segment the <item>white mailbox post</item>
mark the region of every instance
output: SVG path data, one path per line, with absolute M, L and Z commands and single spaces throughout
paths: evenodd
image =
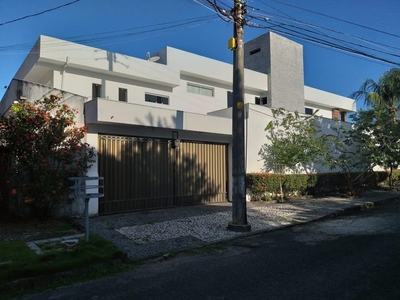
M 104 187 L 104 185 L 101 185 L 99 181 L 103 181 L 104 177 L 70 177 L 69 180 L 74 181 L 74 185 L 70 188 L 74 190 L 74 199 L 79 200 L 81 199 L 85 201 L 84 216 L 85 214 L 85 242 L 89 242 L 89 203 L 88 203 L 91 198 L 95 198 L 104 197 L 104 193 L 98 193 L 98 188 L 99 189 Z M 86 184 L 86 181 L 97 181 L 97 184 Z M 97 192 L 91 193 L 93 192 L 87 192 L 87 190 L 93 190 L 94 188 Z

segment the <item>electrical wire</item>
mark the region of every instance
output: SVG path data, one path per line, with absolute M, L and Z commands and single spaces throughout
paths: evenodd
M 250 27 L 268 30 L 318 45 L 334 49 L 351 54 L 355 54 L 367 58 L 399 66 L 398 62 L 378 56 L 378 54 L 382 54 L 395 57 L 400 57 L 400 55 L 392 52 L 384 51 L 371 47 L 371 45 L 398 50 L 400 50 L 400 48 L 380 43 L 333 29 L 305 22 L 292 17 L 276 9 L 280 14 L 269 12 L 254 6 L 246 6 L 254 11 L 247 11 L 246 18 L 244 24 Z M 65 38 L 68 42 L 72 42 L 89 45 L 100 42 L 103 46 L 107 42 L 115 41 L 119 39 L 126 41 L 128 37 L 147 34 L 162 31 L 174 29 L 190 25 L 191 27 L 200 25 L 207 21 L 214 20 L 217 16 L 224 21 L 227 22 L 235 21 L 232 11 L 225 2 L 214 0 L 189 0 L 192 2 L 214 12 L 217 15 L 193 18 L 184 20 L 166 22 L 158 24 L 92 34 Z M 0 53 L 5 53 L 11 51 L 25 51 L 30 49 L 31 44 L 26 43 L 0 47 Z M 57 9 L 80 1 L 76 0 L 75 1 L 35 14 L 3 23 L 4 24 Z M 321 31 L 322 30 L 342 36 L 346 36 L 347 40 Z M 52 43 L 56 48 L 64 42 Z M 365 49 L 377 53 L 377 54 L 366 53 Z M 285 3 L 273 0 L 274 2 L 285 4 Z M 265 5 L 270 6 L 264 2 L 259 1 Z M 360 41 L 357 44 L 353 39 Z M 324 14 L 316 13 L 325 16 Z
M 395 37 L 400 38 L 400 35 L 395 34 L 380 30 L 363 25 L 345 20 L 340 18 L 335 17 L 321 13 L 317 12 L 307 9 L 291 4 L 290 4 L 276 0 L 269 0 L 271 1 L 299 9 L 305 11 L 315 14 L 323 16 L 329 18 L 339 21 L 349 24 L 366 29 L 377 32 L 387 35 Z
M 336 38 L 323 33 L 319 33 L 315 31 L 307 29 L 292 25 L 284 23 L 277 21 L 273 21 L 277 24 L 281 26 L 286 28 L 289 27 L 299 29 L 306 32 L 311 33 L 317 34 L 324 37 L 332 39 L 338 42 L 342 42 L 343 44 L 357 46 L 361 48 L 363 48 L 384 54 L 400 58 L 400 55 L 397 54 L 384 51 L 378 50 L 374 48 L 359 44 L 349 41 L 342 39 Z
M 354 54 L 366 58 L 386 63 L 392 65 L 396 66 L 400 66 L 400 63 L 370 54 L 350 48 L 341 46 L 321 39 L 306 35 L 294 30 L 289 31 L 281 29 L 276 29 L 282 26 L 278 25 L 272 29 L 272 26 L 264 26 L 254 23 L 248 23 L 247 25 L 251 27 L 257 28 L 268 29 L 273 32 L 299 39 L 307 42 L 341 51 L 350 54 Z
M 128 37 L 146 34 L 151 32 L 164 31 L 170 29 L 175 29 L 189 25 L 190 28 L 194 26 L 204 24 L 203 22 L 214 21 L 218 18 L 214 15 L 209 15 L 207 16 L 203 16 L 181 20 L 165 22 L 152 25 L 141 26 L 119 30 L 102 32 L 86 35 L 68 37 L 62 38 L 66 41 L 61 41 L 56 43 L 52 42 L 50 46 L 54 48 L 58 47 L 70 42 L 88 45 L 95 43 L 101 42 L 101 45 L 107 45 L 103 42 L 119 39 L 124 39 Z M 31 42 L 22 44 L 10 45 L 0 47 L 0 53 L 8 53 L 25 52 L 30 50 L 32 46 Z
M 383 54 L 396 57 L 400 57 L 398 54 L 384 51 L 351 41 L 339 38 L 316 30 L 312 30 L 302 27 L 275 20 L 271 20 L 265 15 L 257 15 L 248 12 L 247 15 L 252 20 L 256 19 L 257 21 L 269 22 L 268 26 L 264 26 L 248 20 L 244 24 L 248 26 L 261 29 L 265 29 L 308 42 L 318 45 L 342 51 L 349 54 L 353 54 L 370 59 L 394 65 L 399 66 L 399 62 L 384 58 L 374 54 L 368 53 L 354 47 L 366 49 Z M 376 45 L 374 41 L 354 36 L 335 30 L 312 24 L 297 20 L 294 18 L 285 16 L 284 18 L 291 20 L 290 21 L 299 23 L 308 27 L 314 26 L 312 27 L 334 32 L 337 34 L 345 35 L 349 38 L 354 38 L 364 42 Z M 218 13 L 218 9 L 216 0 L 213 3 L 209 0 L 205 0 L 215 8 Z M 389 45 L 381 44 L 379 45 L 388 48 L 397 49 L 397 47 L 392 47 Z M 261 11 L 261 9 L 251 6 L 247 6 L 255 10 Z M 362 25 L 354 23 L 358 26 L 362 26 Z M 260 2 L 265 4 L 262 0 Z
M 400 50 L 400 48 L 398 47 L 393 46 L 381 43 L 354 35 L 350 34 L 344 32 L 329 28 L 323 26 L 310 23 L 296 19 L 285 14 L 287 17 L 269 12 L 260 9 L 255 7 L 249 7 L 254 10 L 261 11 L 260 16 L 265 17 L 275 16 L 279 18 L 289 19 L 291 21 L 298 24 L 307 25 L 308 27 L 321 29 L 324 30 L 339 34 L 344 35 L 348 37 L 363 41 L 364 42 L 379 46 L 383 46 L 385 48 L 389 48 L 397 50 Z
M 29 18 L 41 15 L 52 11 L 57 10 L 64 7 L 74 4 L 80 1 L 81 0 L 77 0 L 70 2 L 50 9 L 49 9 L 36 13 L 32 14 L 22 17 L 12 20 L 1 23 L 0 22 L 0 26 L 2 26 L 19 21 Z

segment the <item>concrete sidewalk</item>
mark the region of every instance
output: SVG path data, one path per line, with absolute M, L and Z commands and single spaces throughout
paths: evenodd
M 376 205 L 400 199 L 400 192 L 396 191 L 371 190 L 366 192 L 359 198 L 353 199 L 333 197 L 319 198 L 307 198 L 292 200 L 284 203 L 266 202 L 247 202 L 248 223 L 253 227 L 251 233 L 238 233 L 227 230 L 227 226 L 232 218 L 232 210 L 231 203 L 222 203 L 187 207 L 183 207 L 98 217 L 90 219 L 90 232 L 101 236 L 109 240 L 126 253 L 129 259 L 136 260 L 160 256 L 170 252 L 203 246 L 208 244 L 281 228 L 287 226 L 308 222 L 344 213 L 348 211 L 372 207 Z M 83 219 L 76 219 L 78 223 L 83 227 Z

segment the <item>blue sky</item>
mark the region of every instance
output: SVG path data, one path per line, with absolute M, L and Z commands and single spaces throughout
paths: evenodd
M 147 51 L 153 53 L 166 46 L 170 46 L 229 63 L 232 63 L 232 52 L 227 49 L 227 40 L 232 36 L 233 24 L 217 17 L 205 0 L 149 0 L 145 1 L 133 0 L 1 0 L 0 5 L 0 100 L 5 92 L 4 86 L 8 85 L 34 43 L 40 34 L 73 41 L 79 41 L 87 45 L 141 58 L 146 58 Z M 382 59 L 400 63 L 400 0 L 247 0 L 248 10 L 247 18 L 250 23 L 245 29 L 245 42 L 268 31 L 265 27 L 271 26 L 273 31 L 289 31 L 302 39 L 291 38 L 304 45 L 305 84 L 309 86 L 346 96 L 358 89 L 363 80 L 367 78 L 378 79 L 381 74 L 396 66 L 382 61 Z M 379 61 L 332 48 L 332 44 L 378 57 Z M 216 0 L 219 7 L 227 9 L 232 6 L 232 0 Z M 318 45 L 322 40 L 328 41 L 330 48 Z M 41 14 L 40 13 L 63 5 L 67 6 Z M 313 38 L 317 43 L 303 40 Z M 363 106 L 361 101 L 357 107 Z

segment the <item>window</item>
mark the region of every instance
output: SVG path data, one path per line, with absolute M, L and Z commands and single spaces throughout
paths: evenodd
M 92 86 L 92 99 L 98 99 L 96 98 L 101 97 L 101 86 L 102 85 L 98 84 L 93 83 Z
M 305 108 L 305 114 L 310 115 L 314 114 L 313 113 L 313 109 L 309 108 Z
M 164 96 L 155 95 L 149 94 L 145 94 L 145 100 L 146 102 L 150 102 L 162 104 L 168 105 L 169 103 L 169 98 Z
M 187 92 L 202 95 L 212 97 L 214 96 L 214 89 L 210 87 L 206 87 L 189 83 L 187 85 Z
M 119 88 L 119 101 L 127 102 L 127 89 L 121 88 Z
M 260 105 L 267 105 L 268 101 L 267 102 L 268 98 L 266 97 L 255 97 L 255 104 Z
M 229 91 L 227 91 L 227 106 L 228 108 L 233 106 L 233 92 Z
M 250 50 L 250 55 L 253 55 L 261 51 L 261 50 L 262 49 L 258 48 L 256 49 L 255 49 L 251 51 Z
M 343 112 L 340 112 L 341 117 L 341 121 L 345 121 L 346 123 L 347 120 L 346 115 L 347 115 L 345 111 L 341 111 Z

